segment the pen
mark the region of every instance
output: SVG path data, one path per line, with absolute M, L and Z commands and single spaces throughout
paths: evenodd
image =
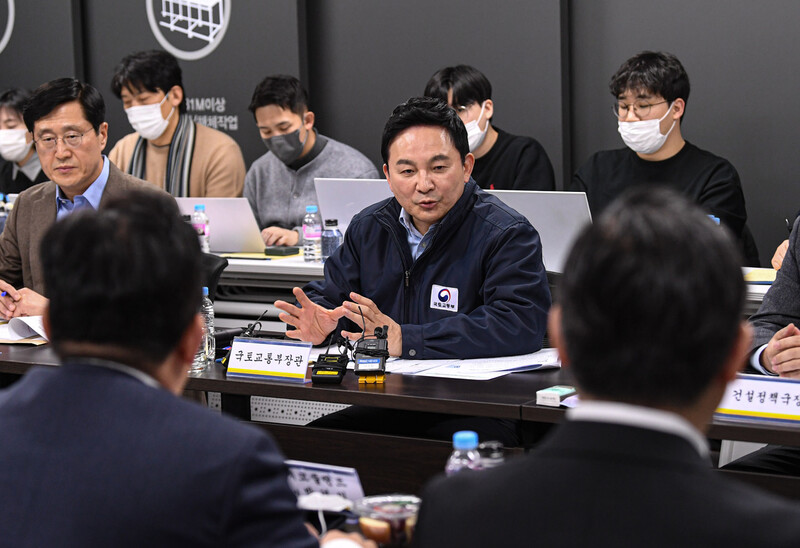
M 791 234 L 792 228 L 792 226 L 787 217 L 785 220 L 788 232 Z

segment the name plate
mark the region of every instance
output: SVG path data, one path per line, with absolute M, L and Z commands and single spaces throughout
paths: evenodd
M 788 422 L 795 423 L 800 421 L 800 381 L 777 377 L 740 374 L 734 381 L 729 384 L 715 415 L 722 418 L 753 419 L 774 422 Z
M 292 341 L 236 337 L 233 341 L 227 373 L 227 377 L 250 378 L 255 378 L 293 382 L 310 382 L 311 369 L 308 365 L 310 352 L 312 346 L 311 342 Z

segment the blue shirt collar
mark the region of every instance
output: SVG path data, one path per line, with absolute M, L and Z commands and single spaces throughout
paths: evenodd
M 98 209 L 105 188 L 107 184 L 110 168 L 108 158 L 103 154 L 103 168 L 101 173 L 93 183 L 85 190 L 83 194 L 75 196 L 74 200 L 72 201 L 65 197 L 60 187 L 57 186 L 56 194 L 57 218 L 59 220 L 65 217 L 74 211 L 87 208 Z
M 416 228 L 410 215 L 402 206 L 399 218 L 400 223 L 404 226 L 407 232 L 407 239 L 413 260 L 416 260 L 426 248 L 435 231 L 438 226 L 439 222 L 433 224 L 429 228 L 425 235 L 424 235 Z

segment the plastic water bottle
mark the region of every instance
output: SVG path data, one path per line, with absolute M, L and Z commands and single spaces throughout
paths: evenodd
M 203 317 L 203 337 L 194 358 L 190 372 L 201 372 L 205 370 L 208 363 L 213 361 L 215 357 L 214 318 L 214 313 L 213 304 L 208 296 L 209 294 L 207 287 L 202 287 L 203 295 L 200 312 Z
M 322 222 L 316 205 L 310 205 L 306 207 L 306 214 L 303 220 L 304 258 L 305 262 L 320 262 L 322 257 L 321 254 L 321 242 Z
M 333 253 L 343 242 L 343 236 L 338 227 L 338 219 L 327 219 L 325 222 L 325 229 L 322 234 L 321 239 L 322 260 L 323 262 L 329 258 Z
M 446 475 L 450 476 L 465 470 L 481 470 L 481 457 L 478 451 L 478 436 L 476 432 L 472 431 L 458 431 L 453 434 L 453 451 L 448 459 L 445 469 Z
M 478 451 L 481 458 L 481 468 L 483 470 L 497 467 L 504 464 L 504 447 L 501 441 L 489 441 L 481 443 L 478 447 Z
M 201 251 L 205 253 L 210 253 L 210 248 L 209 237 L 210 233 L 209 220 L 205 212 L 205 205 L 201 204 L 194 205 L 194 212 L 192 215 L 192 225 L 198 235 Z

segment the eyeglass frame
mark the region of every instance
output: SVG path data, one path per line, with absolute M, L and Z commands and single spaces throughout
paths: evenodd
M 636 112 L 636 101 L 631 105 L 626 105 L 625 115 L 621 116 L 619 113 L 619 105 L 622 104 L 618 99 L 612 107 L 612 112 L 615 117 L 619 120 L 623 120 L 627 117 L 630 112 L 630 108 L 634 108 L 634 115 L 641 119 L 649 115 L 651 110 L 653 106 L 657 106 L 666 103 L 671 103 L 666 100 L 660 102 L 647 104 L 647 111 L 642 114 Z
M 94 128 L 90 128 L 82 133 L 72 134 L 68 132 L 65 136 L 60 137 L 52 136 L 44 137 L 32 140 L 37 146 L 37 151 L 41 142 L 42 151 L 52 152 L 57 150 L 59 140 L 63 143 L 65 147 L 72 149 L 80 148 L 82 144 L 84 136 L 88 133 L 94 131 Z M 77 136 L 78 140 L 77 144 L 72 144 L 67 141 L 68 138 L 72 138 Z M 52 145 L 46 144 L 52 141 Z

